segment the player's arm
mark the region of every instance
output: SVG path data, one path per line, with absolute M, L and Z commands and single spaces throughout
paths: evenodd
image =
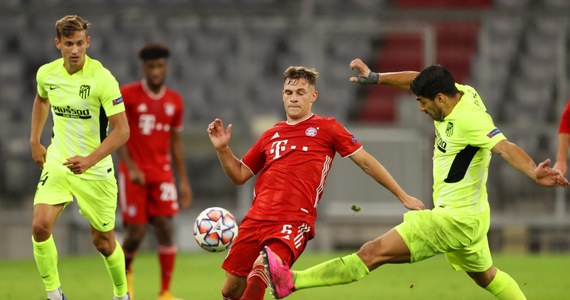
M 229 142 L 231 138 L 231 134 L 232 124 L 229 124 L 225 129 L 222 120 L 217 118 L 212 122 L 210 123 L 207 130 L 210 140 L 216 151 L 220 162 L 227 176 L 231 179 L 233 183 L 239 185 L 243 184 L 253 176 L 251 170 L 243 165 L 241 161 L 233 154 L 233 152 L 229 146 Z
M 64 165 L 68 167 L 74 174 L 79 174 L 83 173 L 102 159 L 115 151 L 128 140 L 130 133 L 129 127 L 125 111 L 109 116 L 109 121 L 111 125 L 111 130 L 109 134 L 97 148 L 91 153 L 87 157 L 75 156 L 68 158 Z
M 146 181 L 144 173 L 137 165 L 132 158 L 129 152 L 128 148 L 125 143 L 119 147 L 117 151 L 120 159 L 125 165 L 127 167 L 129 180 L 135 184 L 144 185 L 146 184 Z
M 30 144 L 30 148 L 33 160 L 38 166 L 43 167 L 47 151 L 45 147 L 41 143 L 41 137 L 49 112 L 50 108 L 50 104 L 49 99 L 40 97 L 38 94 L 36 94 L 33 105 L 31 120 Z
M 564 176 L 567 172 L 567 160 L 568 150 L 570 143 L 570 133 L 559 133 L 558 136 L 558 144 L 557 149 L 556 162 L 553 168 L 553 169 L 558 170 L 560 170 Z
M 384 187 L 394 194 L 402 203 L 407 208 L 416 210 L 425 209 L 423 202 L 407 194 L 400 186 L 391 175 L 379 161 L 362 148 L 354 154 L 350 156 L 351 160 L 356 164 L 367 174 Z
M 561 171 L 564 176 L 567 171 L 567 160 L 568 150 L 570 142 L 570 101 L 569 99 L 562 114 L 559 126 L 558 139 L 557 153 L 556 158 L 556 162 L 553 168 Z
M 513 167 L 539 184 L 545 186 L 568 186 L 568 180 L 557 170 L 547 167 L 550 163 L 550 158 L 542 162 L 537 166 L 534 160 L 522 149 L 515 144 L 505 139 L 498 143 L 492 148 L 492 152 L 500 156 Z
M 409 90 L 411 82 L 416 78 L 419 72 L 415 71 L 411 71 L 389 72 L 380 73 L 372 72 L 366 64 L 361 60 L 361 59 L 357 58 L 351 61 L 349 65 L 352 70 L 358 70 L 358 76 L 349 77 L 351 82 L 356 82 L 362 84 L 374 84 L 391 86 L 406 90 Z
M 184 157 L 182 136 L 180 131 L 172 131 L 171 140 L 171 153 L 173 158 L 173 162 L 178 176 L 178 183 L 180 194 L 180 203 L 183 208 L 189 207 L 192 202 L 192 192 L 189 177 L 188 177 L 186 165 Z

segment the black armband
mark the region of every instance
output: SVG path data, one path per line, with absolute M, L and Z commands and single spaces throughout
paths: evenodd
M 373 72 L 371 71 L 368 76 L 358 76 L 358 82 L 361 84 L 378 84 L 379 78 L 379 73 Z

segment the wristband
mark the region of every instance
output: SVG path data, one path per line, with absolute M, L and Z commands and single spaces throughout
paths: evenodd
M 358 76 L 358 82 L 361 84 L 378 84 L 379 77 L 379 73 L 373 72 L 371 71 L 368 76 Z

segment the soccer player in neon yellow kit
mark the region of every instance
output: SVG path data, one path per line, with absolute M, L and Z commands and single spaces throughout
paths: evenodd
M 52 232 L 55 223 L 65 206 L 76 198 L 81 212 L 90 222 L 93 243 L 102 256 L 114 287 L 114 299 L 122 300 L 129 299 L 126 282 L 124 254 L 114 235 L 115 213 L 117 202 L 117 186 L 110 154 L 129 139 L 129 128 L 118 83 L 111 73 L 98 61 L 87 56 L 86 51 L 90 44 L 90 38 L 87 31 L 89 23 L 80 16 L 68 15 L 57 21 L 55 25 L 56 32 L 55 45 L 61 52 L 62 57 L 39 68 L 37 75 L 37 94 L 34 101 L 31 126 L 30 146 L 33 159 L 42 170 L 35 196 L 32 229 L 32 238 L 34 257 L 48 295 L 48 300 L 66 299 L 61 290 L 57 264 L 58 255 Z M 51 107 L 54 126 L 51 142 L 47 150 L 39 141 Z M 112 129 L 107 136 L 107 129 L 110 122 Z
M 350 67 L 359 71 L 358 77 L 351 77 L 350 81 L 365 84 L 382 84 L 410 90 L 416 97 L 421 111 L 427 114 L 434 120 L 435 134 L 433 165 L 433 209 L 406 212 L 403 222 L 383 235 L 363 245 L 357 253 L 331 260 L 302 271 L 291 271 L 269 247 L 263 250 L 264 261 L 274 295 L 281 299 L 296 290 L 314 287 L 343 284 L 357 281 L 373 270 L 386 263 L 412 263 L 421 261 L 442 253 L 455 270 L 464 270 L 476 283 L 499 299 L 517 300 L 526 298 L 514 279 L 494 266 L 486 236 L 490 223 L 490 211 L 486 189 L 488 170 L 492 153 L 499 155 L 513 167 L 543 186 L 568 186 L 568 181 L 559 171 L 548 168 L 549 158 L 538 165 L 521 148 L 509 141 L 494 124 L 477 92 L 470 86 L 457 84 L 448 70 L 440 66 L 430 66 L 419 73 L 412 71 L 385 73 L 373 73 L 359 58 L 350 62 Z

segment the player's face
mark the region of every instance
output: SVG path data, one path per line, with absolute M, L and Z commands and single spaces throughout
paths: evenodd
M 154 88 L 159 88 L 164 84 L 168 68 L 166 59 L 162 58 L 148 60 L 143 63 L 143 71 L 149 87 Z
M 429 115 L 433 120 L 438 121 L 443 121 L 443 120 L 445 116 L 442 109 L 437 100 L 438 99 L 432 100 L 431 99 L 424 97 L 418 97 L 415 99 L 419 102 L 419 110 Z
M 302 120 L 308 117 L 312 112 L 311 110 L 312 104 L 317 98 L 318 94 L 314 86 L 309 84 L 304 78 L 300 79 L 286 79 L 284 83 L 283 98 L 284 106 L 288 121 Z
M 88 36 L 86 31 L 75 31 L 69 36 L 64 36 L 60 38 L 55 39 L 56 46 L 61 52 L 64 62 L 65 66 L 68 71 L 76 71 L 82 68 L 85 61 L 86 50 L 90 45 L 90 37 Z

